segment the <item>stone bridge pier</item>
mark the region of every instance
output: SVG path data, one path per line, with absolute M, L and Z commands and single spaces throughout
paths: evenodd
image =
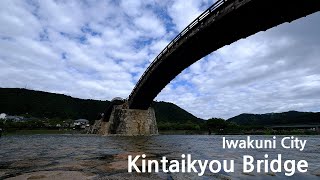
M 158 131 L 154 109 L 151 107 L 146 110 L 133 109 L 129 109 L 126 101 L 122 104 L 115 104 L 112 100 L 111 104 L 106 111 L 103 118 L 96 121 L 92 128 L 91 133 L 103 135 L 113 135 L 111 134 L 129 136 L 150 135 L 157 135 Z

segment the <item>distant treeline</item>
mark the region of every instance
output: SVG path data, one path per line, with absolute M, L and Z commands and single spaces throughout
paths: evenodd
M 88 100 L 80 99 L 60 94 L 50 93 L 38 91 L 24 89 L 10 88 L 0 88 L 0 113 L 4 113 L 12 115 L 28 115 L 33 117 L 44 118 L 52 118 L 75 119 L 84 118 L 89 120 L 93 120 L 97 118 L 98 113 L 102 113 L 109 103 L 108 101 Z
M 82 118 L 90 120 L 92 122 L 98 118 L 99 113 L 103 113 L 105 109 L 109 105 L 109 101 L 104 101 L 87 99 L 87 100 L 72 97 L 61 94 L 50 93 L 25 89 L 13 88 L 0 88 L 0 113 L 5 113 L 11 115 L 18 115 L 41 118 L 57 119 L 77 119 Z M 204 121 L 194 116 L 188 112 L 171 103 L 161 102 L 154 102 L 152 105 L 155 109 L 156 116 L 158 124 L 162 127 L 166 125 L 173 126 L 169 128 L 177 128 L 174 126 L 184 126 L 185 123 L 187 128 L 187 126 L 192 129 L 198 128 L 198 124 L 204 123 Z
M 320 124 L 320 113 L 318 112 L 304 112 L 290 111 L 288 112 L 278 113 L 256 114 L 242 114 L 229 119 L 228 120 L 229 122 L 233 122 L 239 125 L 256 126 L 264 126 L 281 125 L 310 124 Z
M 172 103 L 162 102 L 153 102 L 152 106 L 155 110 L 159 130 L 199 130 L 206 131 L 232 133 L 248 131 L 252 129 L 264 129 L 269 126 L 276 125 L 312 124 L 320 124 L 320 113 L 304 112 L 291 111 L 282 113 L 254 114 L 242 114 L 226 120 L 218 118 L 212 118 L 206 121 L 195 116 Z M 31 90 L 14 88 L 0 88 L 0 113 L 5 113 L 11 115 L 21 115 L 25 117 L 32 117 L 50 119 L 50 121 L 54 121 L 78 119 L 82 118 L 87 119 L 92 123 L 99 118 L 99 113 L 102 113 L 109 104 L 109 101 L 92 100 L 90 99 L 86 100 L 72 97 L 60 94 L 51 93 Z

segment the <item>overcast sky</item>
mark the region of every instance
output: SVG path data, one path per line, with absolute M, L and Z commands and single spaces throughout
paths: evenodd
M 148 65 L 169 42 L 176 35 L 187 25 L 214 2 L 213 0 L 112 0 L 64 1 L 42 0 L 0 0 L 0 87 L 24 88 L 65 94 L 80 98 L 104 100 L 109 100 L 118 96 L 126 98 Z M 185 70 L 158 95 L 156 100 L 172 102 L 201 118 L 219 117 L 228 118 L 243 113 L 257 113 L 280 112 L 291 110 L 306 111 L 320 111 L 320 13 L 316 13 L 305 18 L 276 27 L 266 32 L 262 32 L 222 48 L 204 58 Z

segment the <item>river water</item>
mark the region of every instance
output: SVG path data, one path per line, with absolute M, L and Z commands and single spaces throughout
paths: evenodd
M 242 173 L 242 161 L 243 155 L 250 155 L 257 159 L 264 159 L 264 154 L 269 154 L 270 159 L 276 158 L 277 154 L 282 154 L 283 159 L 306 160 L 309 165 L 307 173 L 296 172 L 290 179 L 320 179 L 320 136 L 298 136 L 300 139 L 307 140 L 306 146 L 304 150 L 300 151 L 296 149 L 284 149 L 278 144 L 277 149 L 222 149 L 222 136 L 192 135 L 163 135 L 147 137 L 128 137 L 106 136 L 84 135 L 30 135 L 28 136 L 7 136 L 0 138 L 0 179 L 111 179 L 284 179 L 289 178 L 282 173 L 259 173 L 255 172 L 249 173 Z M 169 159 L 176 159 L 181 160 L 181 154 L 192 154 L 192 159 L 207 160 L 228 160 L 233 159 L 235 162 L 235 172 L 231 173 L 227 173 L 223 171 L 215 174 L 207 170 L 201 178 L 195 173 L 165 173 L 160 171 L 159 173 L 128 173 L 128 155 L 141 155 L 146 154 L 148 159 L 156 159 L 158 160 L 164 156 Z M 247 136 L 224 136 L 228 139 L 246 139 Z M 271 139 L 271 136 L 251 136 L 252 139 Z M 279 141 L 285 136 L 276 136 Z

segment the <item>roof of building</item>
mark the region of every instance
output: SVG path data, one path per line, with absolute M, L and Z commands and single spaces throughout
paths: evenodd
M 21 116 L 6 116 L 6 119 L 23 119 L 25 117 Z
M 75 120 L 75 122 L 89 122 L 89 120 L 83 119 L 79 119 Z
M 112 101 L 123 101 L 124 99 L 120 97 L 116 97 L 111 100 Z

